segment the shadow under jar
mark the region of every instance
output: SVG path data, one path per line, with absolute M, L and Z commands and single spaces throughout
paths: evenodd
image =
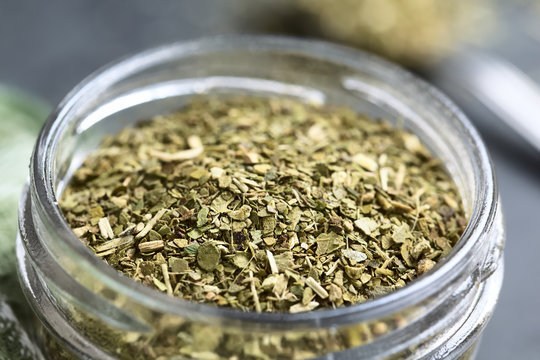
M 380 59 L 361 52 L 321 42 L 271 37 L 219 37 L 192 42 L 173 44 L 143 52 L 103 68 L 85 80 L 68 95 L 49 118 L 40 135 L 32 158 L 29 184 L 21 200 L 17 256 L 21 282 L 29 301 L 42 324 L 41 340 L 48 358 L 119 359 L 312 359 L 472 359 L 481 334 L 494 309 L 502 283 L 504 228 L 497 190 L 489 157 L 479 135 L 462 113 L 439 92 L 408 73 Z M 354 306 L 297 314 L 244 312 L 191 302 L 165 295 L 123 276 L 92 253 L 74 234 L 64 219 L 57 202 L 74 171 L 105 136 L 153 115 L 176 111 L 195 97 L 212 97 L 233 94 L 295 98 L 303 101 L 342 105 L 373 117 L 401 123 L 420 138 L 443 163 L 459 189 L 470 223 L 453 250 L 430 271 L 399 290 Z

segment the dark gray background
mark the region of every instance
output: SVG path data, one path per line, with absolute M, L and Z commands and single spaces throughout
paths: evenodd
M 75 85 L 92 71 L 117 58 L 158 44 L 216 34 L 247 32 L 246 20 L 253 20 L 253 6 L 248 10 L 236 1 L 203 0 L 193 1 L 169 0 L 47 0 L 0 0 L 0 82 L 30 91 L 55 105 Z M 480 130 L 491 152 L 498 177 L 507 226 L 506 265 L 505 279 L 498 307 L 485 333 L 479 353 L 479 359 L 540 359 L 540 316 L 538 310 L 540 303 L 540 234 L 540 156 L 489 113 L 474 103 L 458 99 Z M 540 43 L 526 45 L 538 47 L 536 57 L 527 56 L 527 71 L 536 72 L 540 77 Z M 515 55 L 515 49 L 510 49 L 509 53 Z M 269 12 L 268 17 L 276 16 Z

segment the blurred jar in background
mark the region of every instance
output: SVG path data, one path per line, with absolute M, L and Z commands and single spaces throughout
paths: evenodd
M 313 17 L 323 35 L 335 40 L 368 49 L 408 65 L 431 63 L 457 49 L 462 42 L 478 41 L 485 38 L 493 27 L 495 18 L 493 0 L 454 0 L 450 1 L 430 0 L 306 0 L 297 0 L 297 7 Z
M 496 23 L 496 0 L 453 0 L 449 1 L 433 0 L 287 0 L 268 0 L 255 3 L 242 0 L 237 9 L 240 21 L 247 23 L 248 29 L 276 33 L 284 33 L 310 37 L 320 37 L 366 49 L 408 66 L 421 66 L 428 65 L 448 55 L 459 48 L 464 43 L 482 42 L 488 39 Z

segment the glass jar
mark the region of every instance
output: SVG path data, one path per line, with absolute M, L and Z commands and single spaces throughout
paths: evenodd
M 67 96 L 49 118 L 40 135 L 32 158 L 29 184 L 21 200 L 18 251 L 20 278 L 28 299 L 43 325 L 44 344 L 50 358 L 64 358 L 69 351 L 74 358 L 107 359 L 311 359 L 443 359 L 472 358 L 480 336 L 493 311 L 501 286 L 503 270 L 502 252 L 504 235 L 500 205 L 492 165 L 479 135 L 462 113 L 439 92 L 410 74 L 380 59 L 361 52 L 321 42 L 273 37 L 220 37 L 170 45 L 143 52 L 103 68 L 85 80 Z M 105 135 L 153 115 L 177 110 L 196 96 L 218 96 L 224 94 L 242 94 L 296 98 L 303 101 L 344 105 L 371 116 L 397 122 L 416 134 L 444 164 L 459 188 L 470 221 L 461 239 L 450 254 L 431 270 L 403 288 L 384 296 L 354 306 L 295 314 L 245 312 L 195 303 L 165 295 L 125 277 L 91 253 L 74 234 L 64 220 L 57 201 L 73 172 Z

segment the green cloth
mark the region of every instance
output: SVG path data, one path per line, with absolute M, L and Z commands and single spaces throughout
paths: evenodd
M 38 348 L 33 344 L 9 305 L 5 302 L 0 301 L 0 360 L 32 360 L 41 359 Z
M 0 86 L 0 258 L 0 360 L 29 360 L 42 358 L 29 338 L 20 321 L 27 321 L 29 314 L 29 310 L 20 289 L 17 278 L 15 262 L 15 243 L 17 228 L 18 202 L 28 175 L 28 167 L 32 150 L 39 130 L 50 108 L 40 101 L 23 93 L 5 88 Z
M 25 182 L 28 176 L 28 166 L 32 150 L 36 137 L 49 109 L 46 105 L 27 95 L 0 87 L 0 214 L 0 253 L 2 257 L 0 264 L 0 276 L 13 273 L 14 267 L 14 257 L 7 254 L 13 254 L 17 225 L 17 214 L 18 202 Z

